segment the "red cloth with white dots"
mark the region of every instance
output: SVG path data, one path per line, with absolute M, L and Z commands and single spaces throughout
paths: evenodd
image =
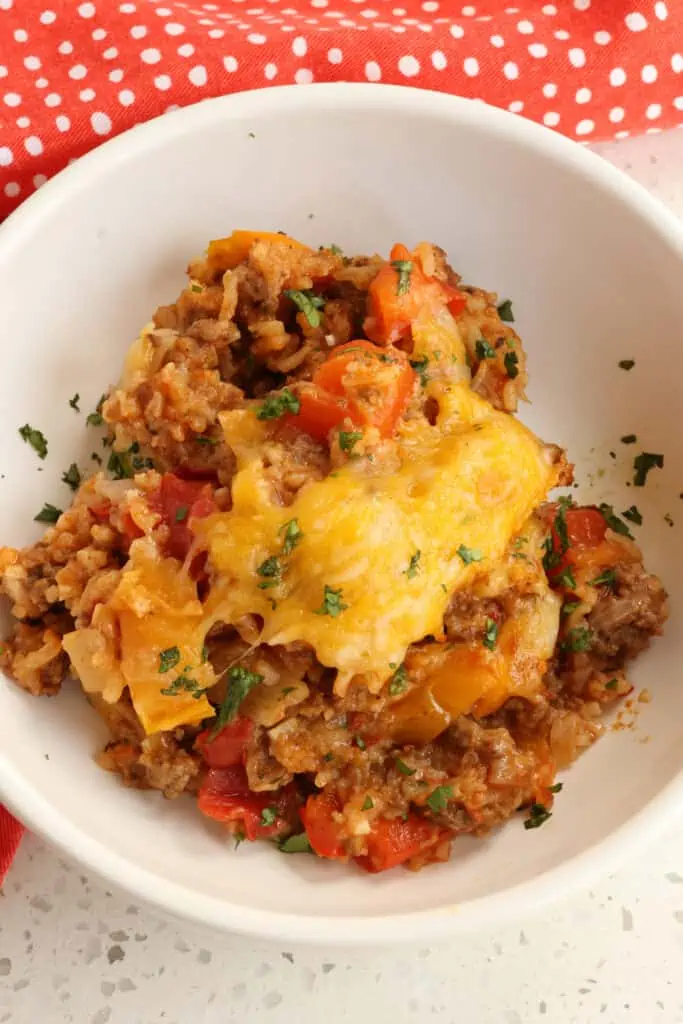
M 683 122 L 683 3 L 663 0 L 508 0 L 482 0 L 464 7 L 454 0 L 217 0 L 212 4 L 189 0 L 91 0 L 0 0 L 0 220 L 54 173 L 107 138 L 170 109 L 212 96 L 279 84 L 348 80 L 412 85 L 484 100 L 584 141 L 659 131 Z M 0 807 L 0 880 L 18 845 L 21 828 Z
M 528 117 L 577 139 L 588 141 L 661 130 L 683 122 L 683 4 L 678 0 L 506 0 L 481 0 L 465 7 L 455 0 L 217 0 L 212 4 L 189 0 L 91 0 L 0 0 L 0 219 L 67 163 L 109 137 L 163 112 L 207 97 L 276 84 L 345 80 L 408 84 L 476 98 Z

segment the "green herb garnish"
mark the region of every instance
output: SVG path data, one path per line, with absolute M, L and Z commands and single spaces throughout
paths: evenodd
M 71 490 L 76 491 L 80 485 L 81 479 L 81 475 L 76 463 L 72 463 L 67 471 L 63 473 L 61 478 L 63 482 L 69 486 Z
M 633 481 L 634 485 L 640 487 L 645 485 L 649 471 L 655 468 L 663 468 L 664 462 L 663 454 L 643 452 L 634 458 L 634 477 Z
M 488 649 L 492 651 L 495 649 L 498 637 L 499 628 L 497 622 L 488 616 L 485 623 L 485 630 L 483 640 L 483 645 Z
M 632 505 L 629 509 L 625 510 L 622 514 L 624 518 L 632 522 L 637 525 L 642 525 L 643 520 L 642 515 L 636 505 Z
M 409 291 L 410 285 L 410 280 L 413 269 L 413 262 L 409 260 L 392 260 L 391 265 L 396 271 L 398 276 L 397 289 L 397 296 L 405 295 Z
M 483 557 L 482 553 L 477 549 L 469 548 L 464 545 L 460 545 L 457 550 L 457 553 L 464 564 L 468 564 L 481 561 Z
M 613 678 L 606 683 L 605 684 L 605 689 L 614 690 L 618 687 L 618 682 L 617 678 Z
M 543 804 L 533 803 L 529 812 L 530 816 L 524 822 L 524 829 L 533 829 L 541 826 L 553 815 Z
M 362 751 L 366 750 L 366 745 L 365 741 L 362 736 L 356 735 L 354 738 L 356 746 Z
M 160 652 L 159 659 L 159 673 L 163 674 L 167 672 L 178 664 L 180 660 L 180 654 L 179 649 L 176 645 Z
M 106 396 L 103 394 L 98 401 L 95 412 L 88 414 L 86 421 L 87 425 L 96 426 L 101 426 L 104 422 L 101 410 Z
M 559 782 L 548 787 L 550 793 L 556 794 L 562 791 L 563 787 L 563 783 Z
M 304 315 L 308 321 L 311 327 L 316 328 L 320 326 L 321 318 L 319 310 L 323 308 L 325 304 L 324 298 L 317 296 L 310 291 L 288 289 L 283 292 L 297 307 Z
M 328 615 L 334 618 L 338 617 L 342 612 L 348 608 L 348 605 L 344 604 L 342 600 L 342 590 L 332 588 L 325 584 L 323 602 L 320 608 L 314 610 L 314 613 L 320 615 Z
M 370 796 L 367 795 L 361 808 L 362 811 L 366 811 L 374 808 L 374 802 Z
M 258 409 L 256 413 L 257 419 L 264 421 L 275 419 L 280 417 L 287 413 L 296 415 L 300 409 L 300 404 L 299 400 L 288 388 L 284 388 L 283 390 L 275 394 L 269 395 Z
M 39 430 L 30 426 L 28 423 L 19 428 L 19 433 L 23 440 L 31 446 L 37 454 L 40 459 L 44 460 L 47 454 L 48 448 L 48 443 L 43 433 Z
M 561 615 L 568 615 L 577 609 L 581 605 L 581 601 L 576 600 L 574 601 L 566 601 L 563 605 L 561 611 Z
M 218 712 L 212 735 L 216 735 L 222 727 L 229 723 L 236 717 L 242 702 L 251 690 L 263 681 L 263 676 L 258 673 L 252 672 L 242 666 L 232 666 L 228 672 L 228 685 L 226 694 Z
M 408 568 L 404 572 L 408 579 L 413 579 L 417 574 L 419 570 L 419 564 L 421 556 L 421 551 L 417 550 L 411 557 Z
M 569 590 L 574 590 L 576 587 L 576 581 L 571 567 L 567 566 L 562 572 L 555 577 L 554 582 L 559 585 L 564 587 Z
M 284 853 L 290 854 L 311 852 L 312 849 L 307 834 L 304 832 L 297 835 L 291 836 L 283 840 L 279 845 L 279 850 Z
M 632 535 L 627 525 L 616 515 L 612 506 L 608 504 L 602 503 L 599 507 L 599 511 L 601 512 L 610 528 L 618 534 L 628 537 L 632 539 Z M 628 515 L 626 518 L 630 518 Z
M 261 826 L 268 827 L 274 824 L 278 816 L 276 807 L 266 807 L 261 811 L 260 824 Z
M 284 533 L 283 550 L 283 555 L 289 555 L 300 542 L 304 536 L 299 526 L 297 519 L 292 519 L 283 525 L 280 529 L 279 533 Z
M 510 299 L 506 299 L 497 306 L 497 310 L 501 320 L 505 322 L 514 322 L 514 316 L 512 310 L 512 302 Z
M 561 646 L 562 650 L 576 652 L 583 652 L 587 651 L 591 648 L 593 639 L 593 634 L 591 630 L 585 627 L 575 627 L 569 631 L 566 637 L 562 642 Z
M 420 378 L 421 385 L 425 387 L 429 380 L 428 368 L 429 362 L 428 356 L 424 356 L 419 359 L 414 359 L 410 360 L 410 365 Z
M 80 412 L 79 404 L 80 398 L 79 393 L 75 393 L 71 399 L 69 399 L 69 406 L 76 411 Z
M 184 522 L 187 518 L 189 509 L 188 510 L 188 506 L 179 506 L 176 511 L 175 516 L 175 522 L 180 523 Z
M 453 791 L 451 785 L 440 785 L 433 790 L 426 802 L 430 809 L 435 813 L 439 813 L 446 810 L 449 800 L 453 798 Z
M 271 556 L 264 560 L 256 570 L 257 574 L 263 577 L 274 579 L 279 579 L 282 573 L 282 568 L 279 559 L 275 556 Z
M 504 361 L 505 370 L 509 379 L 513 380 L 518 376 L 519 372 L 518 366 L 519 360 L 516 352 L 509 351 L 505 354 Z
M 595 586 L 606 586 L 613 589 L 616 583 L 616 572 L 612 569 L 606 569 L 596 577 L 589 581 L 590 585 Z
M 219 439 L 208 435 L 195 435 L 194 440 L 197 444 L 208 446 L 217 446 L 219 442 Z
M 402 663 L 395 671 L 390 680 L 388 688 L 388 692 L 390 696 L 397 696 L 401 694 L 406 690 L 408 677 L 406 667 Z
M 200 699 L 205 692 L 205 688 L 200 685 L 196 680 L 184 674 L 190 669 L 188 667 L 166 687 L 160 691 L 163 696 L 175 696 L 183 692 L 191 694 L 194 699 Z
M 409 767 L 401 758 L 395 758 L 395 765 L 398 771 L 402 774 L 406 776 L 411 776 L 415 774 L 417 769 Z
M 482 338 L 476 341 L 475 348 L 476 357 L 480 360 L 495 358 L 496 353 L 494 348 L 491 346 L 489 342 Z
M 362 432 L 350 431 L 339 431 L 338 439 L 340 449 L 347 453 L 351 453 L 355 445 L 363 436 Z
M 34 521 L 46 523 L 56 523 L 61 515 L 62 514 L 62 510 L 49 503 L 45 503 L 42 509 L 34 518 Z

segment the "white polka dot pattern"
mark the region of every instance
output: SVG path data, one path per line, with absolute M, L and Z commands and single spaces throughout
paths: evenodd
M 418 85 L 484 100 L 585 142 L 661 130 L 683 121 L 683 45 L 672 42 L 683 39 L 683 5 L 663 0 L 628 0 L 622 5 L 605 5 L 596 0 L 520 0 L 508 7 L 488 0 L 466 5 L 436 0 L 264 0 L 215 0 L 214 4 L 179 0 L 71 0 L 68 7 L 45 0 L 0 0 L 0 121 L 5 129 L 0 150 L 0 218 L 65 164 L 104 139 L 150 117 L 209 96 L 263 85 L 344 80 Z

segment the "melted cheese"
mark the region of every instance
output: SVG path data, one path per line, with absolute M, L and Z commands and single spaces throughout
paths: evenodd
M 453 590 L 467 587 L 502 556 L 509 542 L 556 481 L 551 458 L 536 438 L 517 420 L 495 410 L 461 381 L 444 385 L 438 392 L 439 416 L 434 427 L 422 418 L 405 421 L 396 442 L 398 469 L 383 471 L 365 459 L 353 460 L 323 480 L 303 487 L 290 507 L 284 509 L 273 500 L 262 462 L 264 429 L 250 409 L 224 413 L 220 419 L 227 439 L 237 456 L 238 468 L 232 487 L 233 509 L 196 525 L 209 548 L 215 583 L 206 609 L 210 620 L 233 622 L 248 612 L 263 618 L 262 641 L 271 645 L 302 641 L 313 646 L 320 663 L 338 670 L 337 690 L 341 692 L 353 676 L 362 676 L 369 689 L 378 690 L 411 645 L 430 634 L 441 634 L 444 613 Z M 280 586 L 261 590 L 257 568 L 271 555 L 280 558 L 283 572 Z M 325 586 L 341 592 L 344 608 L 339 615 L 322 614 Z M 302 538 L 290 555 L 283 556 L 283 528 L 296 518 Z M 468 550 L 481 554 L 481 560 L 468 561 Z M 416 572 L 409 573 L 411 559 L 417 559 Z

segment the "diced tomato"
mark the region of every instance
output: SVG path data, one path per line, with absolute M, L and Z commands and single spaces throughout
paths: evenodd
M 570 546 L 593 547 L 601 543 L 604 539 L 607 527 L 606 521 L 603 515 L 598 509 L 590 507 L 568 509 L 566 513 L 567 533 Z
M 244 749 L 253 731 L 253 724 L 250 719 L 238 716 L 230 723 L 226 725 L 214 736 L 211 729 L 204 730 L 197 738 L 196 743 L 197 748 L 208 765 L 212 768 L 226 768 L 243 764 Z
M 403 351 L 383 349 L 365 340 L 356 340 L 334 349 L 325 363 L 320 366 L 313 377 L 313 389 L 303 391 L 300 395 L 300 411 L 295 415 L 286 417 L 284 422 L 308 433 L 319 440 L 325 440 L 331 430 L 339 426 L 348 418 L 355 427 L 375 426 L 383 437 L 391 436 L 405 410 L 412 392 L 415 375 Z M 360 363 L 358 388 L 354 388 L 352 371 L 354 363 Z M 372 387 L 374 375 L 379 383 L 376 389 Z M 370 371 L 369 378 L 362 373 L 366 367 Z M 370 392 L 370 401 L 363 393 Z
M 345 857 L 345 851 L 339 824 L 333 819 L 333 814 L 339 810 L 339 804 L 335 796 L 327 791 L 310 796 L 305 805 L 300 811 L 300 816 L 312 848 L 318 856 L 333 859 L 340 859 Z
M 290 425 L 321 442 L 325 442 L 331 430 L 341 426 L 347 416 L 351 419 L 351 415 L 348 405 L 333 396 L 314 390 L 306 390 L 299 393 L 300 409 L 296 415 L 290 415 L 283 418 L 283 425 Z
M 369 287 L 369 315 L 364 326 L 366 334 L 375 341 L 382 344 L 394 343 L 410 334 L 411 324 L 425 308 L 442 308 L 447 305 L 453 315 L 459 313 L 465 305 L 465 296 L 455 288 L 425 274 L 421 262 L 401 243 L 392 248 L 389 261 L 378 273 Z M 411 269 L 402 276 L 400 268 L 395 265 L 401 263 L 411 263 Z M 404 288 L 400 287 L 401 280 L 406 282 Z
M 240 822 L 247 839 L 251 840 L 275 837 L 292 829 L 296 822 L 297 796 L 296 789 L 292 783 L 278 791 L 254 793 L 249 788 L 245 769 L 240 766 L 209 768 L 199 792 L 198 805 L 201 812 L 214 820 L 222 822 Z M 269 823 L 264 823 L 264 811 L 266 819 Z
M 356 862 L 368 872 L 375 873 L 391 869 L 420 854 L 424 853 L 443 839 L 446 834 L 440 825 L 410 813 L 405 821 L 402 817 L 380 819 L 375 823 L 367 841 L 368 852 L 366 856 L 355 858 Z
M 159 490 L 150 497 L 150 505 L 159 511 L 169 529 L 168 553 L 180 560 L 184 560 L 192 545 L 194 538 L 190 525 L 191 518 L 202 518 L 210 515 L 217 510 L 212 498 L 213 490 L 211 484 L 202 481 L 184 480 L 173 474 L 168 473 L 163 476 Z
M 105 500 L 97 505 L 89 507 L 92 515 L 100 524 L 108 521 L 111 508 L 111 501 Z

